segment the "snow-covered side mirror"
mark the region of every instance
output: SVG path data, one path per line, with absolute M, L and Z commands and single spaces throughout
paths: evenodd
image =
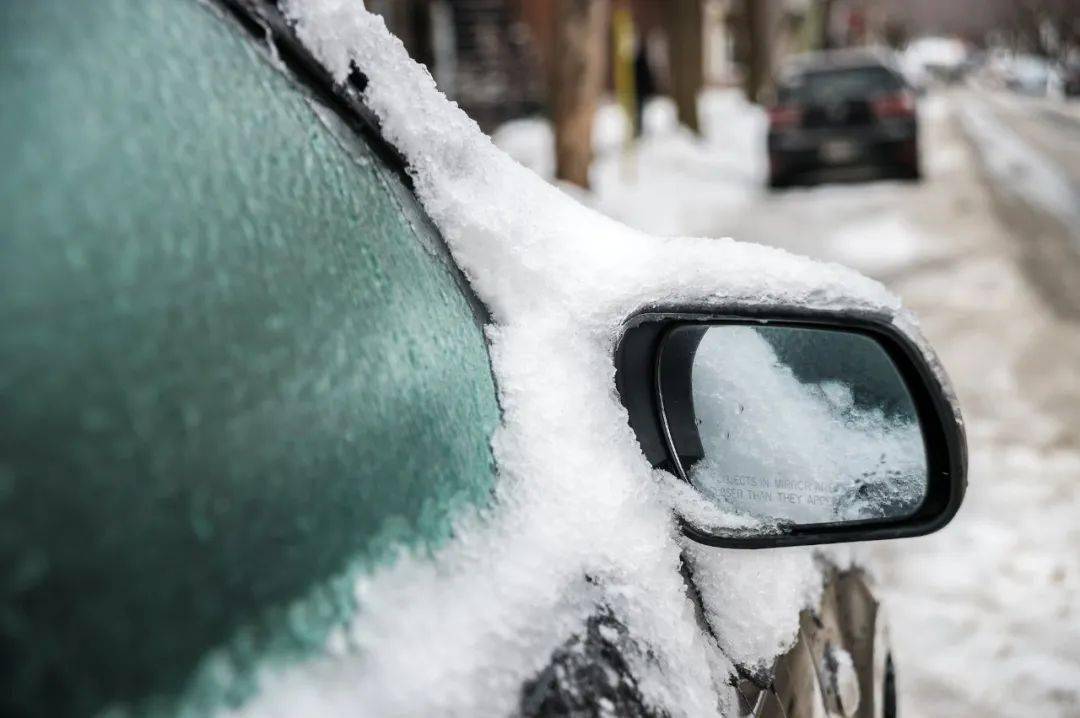
M 966 446 L 961 423 L 939 379 L 920 350 L 888 320 L 868 315 L 752 309 L 729 313 L 701 312 L 652 312 L 636 315 L 627 324 L 617 351 L 617 386 L 643 450 L 653 465 L 671 471 L 695 489 L 693 505 L 680 514 L 686 536 L 709 545 L 753 548 L 893 538 L 925 534 L 943 527 L 959 509 L 966 483 Z

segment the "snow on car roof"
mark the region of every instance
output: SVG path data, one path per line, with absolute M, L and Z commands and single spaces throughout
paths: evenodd
M 378 116 L 384 135 L 405 157 L 419 198 L 492 318 L 487 334 L 504 419 L 492 441 L 499 477 L 494 506 L 479 515 L 461 517 L 455 539 L 433 556 L 403 554 L 394 564 L 358 579 L 358 616 L 330 642 L 335 657 L 280 670 L 246 711 L 262 715 L 504 715 L 516 711 L 522 684 L 546 666 L 554 649 L 582 627 L 598 605 L 607 605 L 645 649 L 628 657 L 646 700 L 675 716 L 735 713 L 731 664 L 766 666 L 795 641 L 800 609 L 818 602 L 822 578 L 812 550 L 732 551 L 686 544 L 673 517 L 672 505 L 694 500 L 644 458 L 615 389 L 613 353 L 625 319 L 644 306 L 776 305 L 866 311 L 888 316 L 918 339 L 912 318 L 882 285 L 840 265 L 821 263 L 771 248 L 724 239 L 651 237 L 582 206 L 501 152 L 464 112 L 440 93 L 427 70 L 413 62 L 382 21 L 352 0 L 290 0 L 285 7 L 300 39 L 341 84 L 355 65 L 368 78 L 363 101 Z M 723 649 L 699 627 L 679 569 L 684 558 L 692 564 L 708 617 Z

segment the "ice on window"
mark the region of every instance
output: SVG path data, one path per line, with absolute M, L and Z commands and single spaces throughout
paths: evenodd
M 728 326 L 710 329 L 702 337 L 693 365 L 693 400 L 704 457 L 690 468 L 690 481 L 723 508 L 764 518 L 810 523 L 908 515 L 920 504 L 926 489 L 927 468 L 920 426 L 902 381 L 880 347 L 864 336 L 824 330 Z M 845 354 L 845 362 L 837 368 L 837 354 Z M 845 376 L 845 382 L 829 376 L 835 371 Z M 862 356 L 860 372 L 854 359 Z

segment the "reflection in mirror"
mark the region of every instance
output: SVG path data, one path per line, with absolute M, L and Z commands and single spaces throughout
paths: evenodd
M 662 389 L 665 416 L 675 452 L 689 481 L 721 510 L 768 520 L 810 524 L 873 519 L 897 519 L 914 514 L 926 494 L 928 477 L 926 453 L 915 408 L 902 379 L 888 355 L 873 339 L 860 334 L 824 329 L 785 326 L 693 325 L 674 330 L 665 344 L 664 357 L 691 362 L 689 386 L 664 385 Z

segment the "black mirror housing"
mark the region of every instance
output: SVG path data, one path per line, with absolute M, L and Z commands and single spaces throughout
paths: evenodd
M 687 517 L 679 516 L 685 536 L 702 544 L 733 548 L 762 548 L 902 538 L 933 533 L 947 524 L 959 509 L 966 489 L 966 438 L 958 410 L 924 352 L 885 315 L 859 312 L 749 307 L 651 310 L 634 315 L 626 322 L 616 350 L 616 386 L 643 452 L 651 464 L 690 482 L 688 467 L 702 455 L 690 394 L 692 360 L 700 337 L 706 330 L 727 327 L 783 328 L 829 331 L 871 340 L 892 363 L 913 407 L 925 452 L 925 491 L 913 509 L 900 515 L 877 515 L 807 523 L 792 521 L 775 522 L 759 531 L 740 529 L 723 530 L 699 525 Z

